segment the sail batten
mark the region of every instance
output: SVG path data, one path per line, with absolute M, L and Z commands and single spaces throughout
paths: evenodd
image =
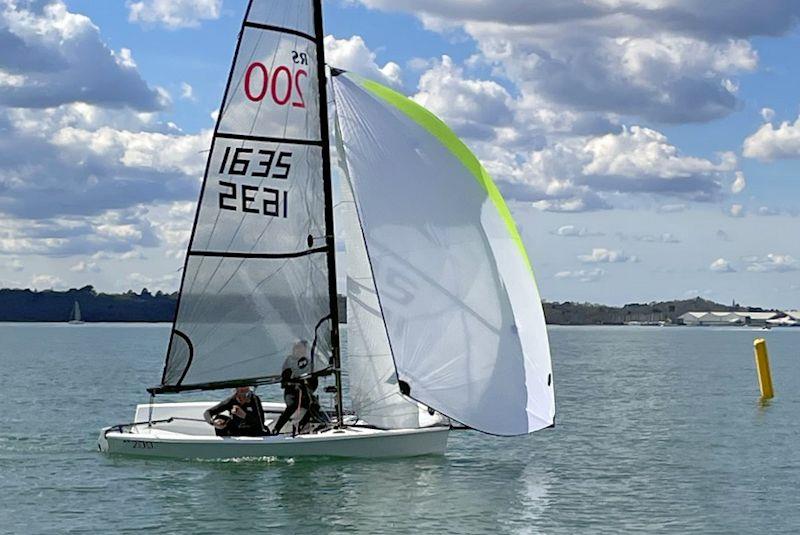
M 320 26 L 317 22 L 319 0 L 290 0 L 283 2 L 251 0 L 244 18 L 212 142 L 184 268 L 180 294 L 161 384 L 153 392 L 170 392 L 272 382 L 279 379 L 285 357 L 303 347 L 306 354 L 304 374 L 324 373 L 332 368 L 335 341 L 335 278 L 330 276 L 333 253 L 329 187 L 328 155 Z

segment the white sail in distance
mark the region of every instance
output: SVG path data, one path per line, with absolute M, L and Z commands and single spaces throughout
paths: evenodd
M 369 256 L 376 291 L 401 390 L 409 397 L 477 430 L 498 435 L 523 434 L 553 425 L 555 410 L 551 362 L 543 312 L 531 264 L 505 201 L 477 159 L 446 125 L 427 110 L 389 88 L 353 75 L 340 73 L 333 81 L 343 152 L 355 196 L 355 202 Z
M 318 0 L 251 0 L 247 9 L 214 135 L 184 270 L 176 316 L 160 386 L 150 390 L 155 393 L 273 382 L 279 378 L 285 358 L 301 347 L 306 356 L 300 360 L 303 373 L 321 372 L 332 367 L 336 308 L 333 250 L 330 181 L 326 178 L 327 130 L 321 121 L 326 108 L 320 83 L 322 31 Z

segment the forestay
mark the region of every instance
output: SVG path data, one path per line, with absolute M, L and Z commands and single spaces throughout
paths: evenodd
M 330 366 L 332 303 L 329 272 L 329 256 L 333 253 L 326 222 L 326 194 L 323 177 L 323 145 L 327 146 L 320 123 L 325 104 L 320 102 L 317 46 L 321 41 L 321 22 L 316 26 L 313 0 L 264 1 L 254 0 L 248 6 L 213 140 L 185 266 L 177 312 L 161 384 L 155 393 L 274 381 L 280 375 L 284 359 L 299 342 L 308 347 L 304 372 L 320 371 Z
M 335 77 L 333 83 L 343 148 L 373 274 L 376 292 L 401 388 L 412 398 L 466 425 L 488 433 L 507 435 L 522 434 L 552 425 L 554 418 L 554 401 L 549 347 L 540 300 L 529 259 L 505 202 L 483 167 L 453 132 L 427 110 L 384 86 L 346 73 Z

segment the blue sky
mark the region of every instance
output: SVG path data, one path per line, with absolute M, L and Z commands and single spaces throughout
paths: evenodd
M 500 3 L 487 0 L 331 0 L 324 3 L 329 62 L 393 85 L 444 118 L 479 156 L 509 201 L 536 269 L 540 289 L 545 299 L 620 303 L 697 296 L 764 306 L 800 308 L 800 109 L 799 4 L 791 0 L 712 2 L 685 0 L 511 0 Z M 243 0 L 0 0 L 0 287 L 64 288 L 92 284 L 103 291 L 177 289 L 214 114 L 218 107 L 245 4 Z

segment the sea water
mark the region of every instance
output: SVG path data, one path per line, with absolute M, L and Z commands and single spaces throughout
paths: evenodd
M 108 456 L 97 451 L 96 440 L 100 427 L 131 420 L 135 404 L 148 400 L 143 390 L 159 381 L 169 329 L 167 325 L 109 325 L 1 324 L 0 333 L 0 533 L 101 533 L 106 532 L 219 533 L 237 530 L 283 533 L 612 533 L 629 532 L 716 533 L 793 532 L 800 526 L 800 329 L 758 331 L 741 328 L 617 327 L 550 327 L 557 403 L 557 427 L 524 437 L 500 438 L 469 432 L 452 432 L 447 456 L 389 460 L 340 460 L 268 459 L 221 462 L 150 460 Z M 756 336 L 768 339 L 776 397 L 769 403 L 760 403 L 751 345 Z

